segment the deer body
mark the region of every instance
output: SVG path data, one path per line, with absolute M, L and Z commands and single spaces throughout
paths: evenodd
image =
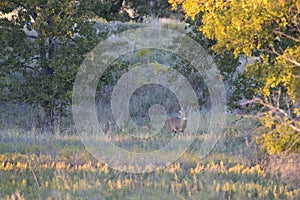
M 172 118 L 168 121 L 168 124 L 171 132 L 183 132 L 185 130 L 187 123 L 187 119 L 179 118 L 181 117 L 174 117 Z
M 187 126 L 187 121 L 189 112 L 189 108 L 188 111 L 183 108 L 182 103 L 181 101 L 180 104 L 181 110 L 179 111 L 181 115 L 180 117 L 174 117 L 168 120 L 168 125 L 170 129 L 171 132 L 184 132 Z

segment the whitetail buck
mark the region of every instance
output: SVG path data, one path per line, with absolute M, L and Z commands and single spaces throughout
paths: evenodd
M 176 132 L 174 133 L 180 132 L 184 132 L 185 128 L 186 129 L 188 117 L 190 111 L 188 107 L 188 109 L 184 109 L 183 104 L 182 106 L 182 101 L 179 102 L 181 110 L 179 111 L 181 115 L 180 117 L 174 117 L 168 120 L 168 125 L 170 129 L 171 132 Z

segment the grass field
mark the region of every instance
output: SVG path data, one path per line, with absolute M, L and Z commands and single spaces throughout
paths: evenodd
M 1 176 L 0 185 L 0 197 L 4 199 L 13 199 L 17 196 L 21 199 L 124 199 L 238 199 L 299 199 L 299 188 L 284 184 L 269 176 L 262 171 L 259 165 L 249 166 L 243 160 L 236 156 L 220 152 L 215 152 L 202 161 L 196 154 L 188 152 L 181 158 L 166 168 L 151 173 L 135 174 L 114 171 L 104 164 L 95 160 L 87 151 L 76 136 L 57 136 L 51 137 L 26 135 L 15 133 L 1 133 L 1 141 L 0 172 Z
M 150 173 L 131 174 L 114 170 L 104 163 L 96 160 L 86 149 L 77 135 L 52 135 L 14 129 L 2 130 L 0 134 L 0 199 L 300 199 L 299 186 L 295 184 L 283 183 L 268 174 L 258 165 L 250 161 L 257 149 L 253 146 L 246 144 L 245 135 L 236 129 L 229 128 L 223 138 L 206 158 L 201 160 L 195 149 L 197 145 L 201 143 L 201 136 L 197 139 L 186 153 L 175 162 L 164 168 L 156 170 Z M 121 138 L 117 142 L 127 142 L 127 137 Z

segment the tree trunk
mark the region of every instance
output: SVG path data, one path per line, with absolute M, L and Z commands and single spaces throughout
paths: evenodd
M 43 132 L 48 133 L 54 134 L 54 112 L 53 107 L 52 109 L 49 105 L 45 105 L 43 106 L 44 110 L 44 117 L 43 128 Z

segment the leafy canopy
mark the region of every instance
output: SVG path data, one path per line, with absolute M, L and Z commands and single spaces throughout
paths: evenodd
M 99 39 L 93 23 L 90 19 L 96 16 L 107 17 L 111 17 L 111 15 L 105 16 L 111 8 L 111 1 L 100 1 L 96 2 L 92 1 L 50 0 L 35 1 L 29 0 L 0 0 L 0 39 L 0 47 L 2 50 L 0 54 L 0 77 L 1 99 L 2 100 L 41 106 L 44 109 L 47 120 L 53 120 L 54 116 L 60 114 L 71 103 L 71 94 L 73 87 L 73 82 L 78 68 L 84 57 L 85 53 L 89 52 L 97 43 Z
M 239 99 L 244 98 L 253 98 L 242 103 L 246 104 L 253 104 L 260 110 L 257 114 L 257 117 L 261 118 L 264 130 L 260 138 L 260 142 L 270 154 L 299 149 L 300 143 L 299 132 L 300 134 L 299 109 L 297 106 L 300 98 L 300 0 L 294 0 L 287 1 L 281 0 L 173 0 L 169 0 L 173 9 L 177 9 L 183 11 L 186 17 L 195 20 L 200 14 L 202 22 L 198 29 L 208 39 L 217 40 L 211 49 L 220 54 L 228 51 L 233 53 L 235 57 L 249 57 L 255 60 L 254 64 L 247 66 L 245 72 L 241 74 L 237 80 L 237 89 L 235 92 Z

